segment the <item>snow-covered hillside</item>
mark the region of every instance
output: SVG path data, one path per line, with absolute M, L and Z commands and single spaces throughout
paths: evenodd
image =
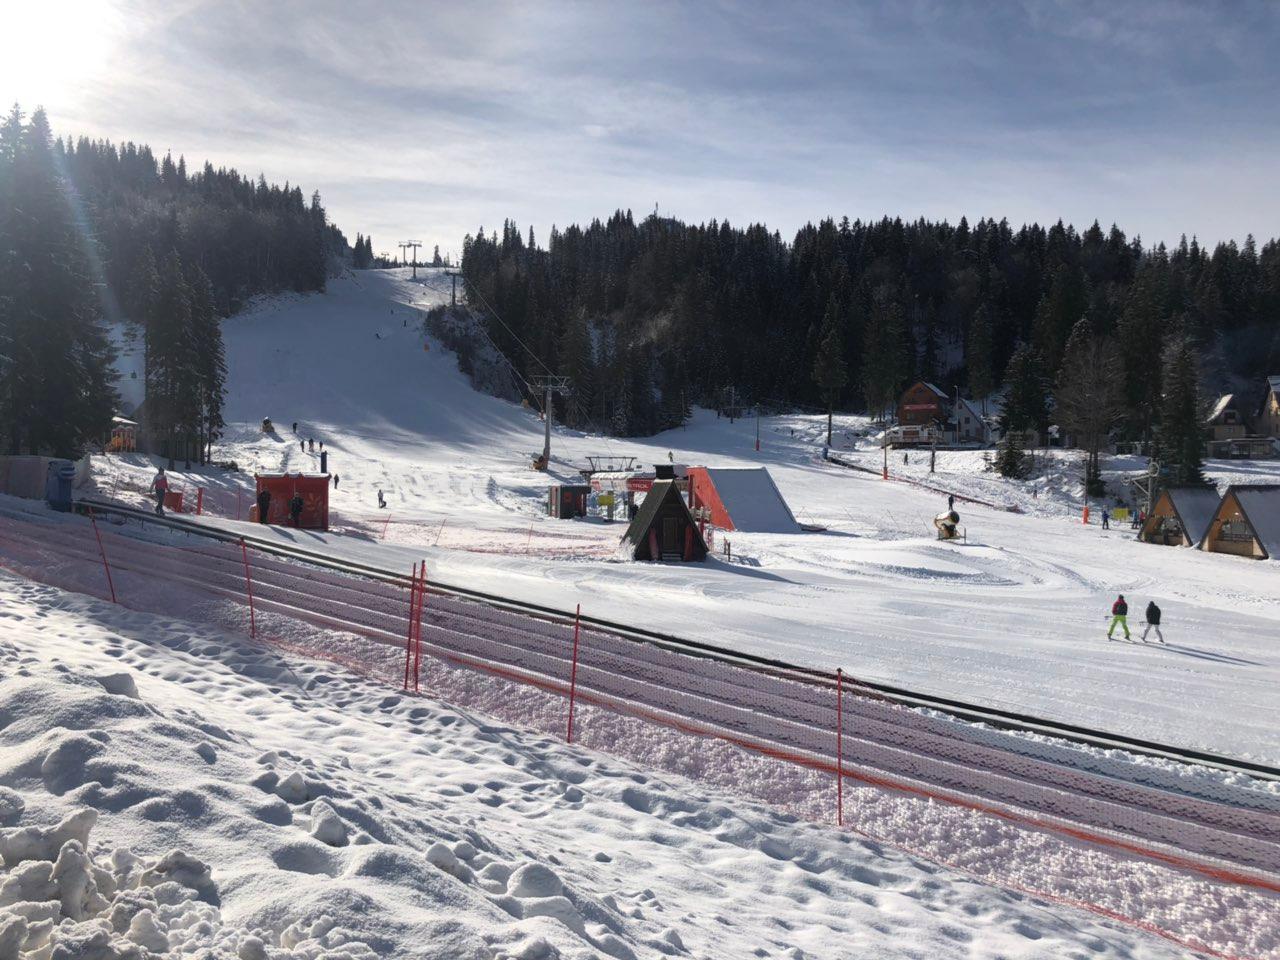
M 288 660 L 210 626 L 127 611 L 0 574 L 0 909 L 0 957 L 49 958 L 116 960 L 195 954 L 251 960 L 358 960 L 376 957 L 450 958 L 821 957 L 1175 957 L 1184 950 L 1147 934 L 990 887 L 847 833 L 830 830 L 678 777 L 636 767 L 425 698 L 401 696 L 323 665 Z M 1175 884 L 1152 910 L 1168 910 L 1189 891 Z M 1267 946 L 1243 930 L 1249 899 L 1235 922 L 1248 949 Z M 921 842 L 946 841 L 933 824 L 917 823 Z
M 1022 514 L 961 503 L 966 543 L 938 544 L 929 521 L 945 504 L 944 494 L 822 463 L 823 418 L 800 416 L 766 418 L 756 453 L 754 420 L 728 422 L 702 410 L 686 428 L 644 440 L 618 440 L 557 430 L 549 476 L 527 468 L 543 432 L 536 411 L 477 393 L 457 370 L 455 357 L 423 336 L 418 323 L 426 308 L 447 299 L 447 283 L 428 270 L 418 284 L 399 272 L 370 271 L 333 282 L 323 296 L 277 299 L 227 321 L 231 432 L 220 453 L 246 469 L 317 469 L 319 454 L 302 450 L 293 435 L 323 442 L 341 484 L 333 493 L 335 524 L 330 550 L 404 566 L 426 555 L 434 578 L 571 610 L 579 602 L 593 614 L 946 695 L 1254 759 L 1280 760 L 1280 740 L 1272 718 L 1280 704 L 1280 565 L 1135 543 L 1129 530 L 1079 524 L 1067 484 L 1033 491 L 980 472 L 981 454 L 942 455 L 937 475 L 927 477 L 924 452 L 892 468 L 948 490 L 1025 508 Z M 733 555 L 698 566 L 611 563 L 621 525 L 550 520 L 543 509 L 546 484 L 571 480 L 590 453 L 633 454 L 643 463 L 674 460 L 714 466 L 767 466 L 800 521 L 825 526 L 827 532 L 789 535 L 729 534 Z M 1121 591 L 1137 613 L 1153 598 L 1164 608 L 1167 646 L 1107 642 L 1105 614 Z M 210 475 L 205 482 L 226 516 L 248 504 L 248 479 Z M 149 466 L 114 459 L 100 466 L 99 486 L 113 491 L 149 480 Z M 866 430 L 865 420 L 837 417 L 837 432 L 852 438 Z M 260 433 L 264 415 L 276 422 L 277 438 Z M 1239 467 L 1215 465 L 1224 479 Z M 377 510 L 379 489 L 390 506 Z

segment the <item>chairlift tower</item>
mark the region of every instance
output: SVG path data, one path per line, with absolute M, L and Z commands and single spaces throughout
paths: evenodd
M 553 413 L 553 398 L 556 393 L 566 394 L 570 392 L 570 381 L 568 377 L 550 375 L 534 378 L 531 385 L 542 390 L 544 394 L 544 419 L 545 423 L 544 446 L 541 458 L 542 469 L 546 469 L 550 460 L 550 448 Z
M 402 251 L 402 260 L 406 259 L 403 252 L 407 249 L 413 249 L 413 254 L 412 266 L 413 268 L 412 279 L 416 279 L 417 251 L 423 244 L 417 241 L 406 241 L 398 244 Z

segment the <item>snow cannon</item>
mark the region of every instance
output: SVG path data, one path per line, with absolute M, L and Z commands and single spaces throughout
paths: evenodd
M 950 540 L 958 538 L 959 515 L 953 509 L 937 515 L 933 521 L 938 533 L 938 540 Z

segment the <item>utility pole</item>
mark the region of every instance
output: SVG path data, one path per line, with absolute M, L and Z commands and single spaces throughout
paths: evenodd
M 401 251 L 402 257 L 402 265 L 407 265 L 407 259 L 406 248 L 410 245 L 404 242 L 401 242 L 397 244 Z
M 569 378 L 560 376 L 546 376 L 535 378 L 533 385 L 540 388 L 544 391 L 544 418 L 545 424 L 544 445 L 539 468 L 544 470 L 548 468 L 550 457 L 550 447 L 553 416 L 553 398 L 556 391 L 564 394 L 569 392 Z
M 451 278 L 451 308 L 456 307 L 456 281 L 459 275 L 456 271 L 446 271 L 446 275 Z

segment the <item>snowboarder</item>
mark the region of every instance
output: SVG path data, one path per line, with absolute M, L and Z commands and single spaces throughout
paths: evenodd
M 264 524 L 268 523 L 271 495 L 270 491 L 264 488 L 257 494 L 258 520 L 259 523 Z
M 299 493 L 295 492 L 289 503 L 289 511 L 291 519 L 295 528 L 300 528 L 300 518 L 304 505 L 303 499 Z
M 1112 619 L 1107 635 L 1110 640 L 1117 625 L 1123 628 L 1126 640 L 1130 640 L 1131 636 L 1127 623 L 1128 606 L 1123 594 L 1120 594 L 1112 607 Z
M 377 492 L 378 507 L 382 509 L 386 507 L 386 502 L 382 491 L 379 488 Z
M 1104 506 L 1102 509 L 1101 514 L 1102 529 L 1106 530 L 1110 529 L 1110 512 L 1108 508 Z
M 168 488 L 168 481 L 163 468 L 158 468 L 158 471 L 153 480 L 149 491 L 155 495 L 156 501 L 154 512 L 157 516 L 164 516 L 164 504 L 165 498 Z
M 1154 628 L 1159 643 L 1165 643 L 1160 627 L 1161 615 L 1161 610 L 1154 602 L 1150 600 L 1145 612 L 1146 624 L 1141 640 L 1146 643 L 1146 638 L 1151 629 Z

